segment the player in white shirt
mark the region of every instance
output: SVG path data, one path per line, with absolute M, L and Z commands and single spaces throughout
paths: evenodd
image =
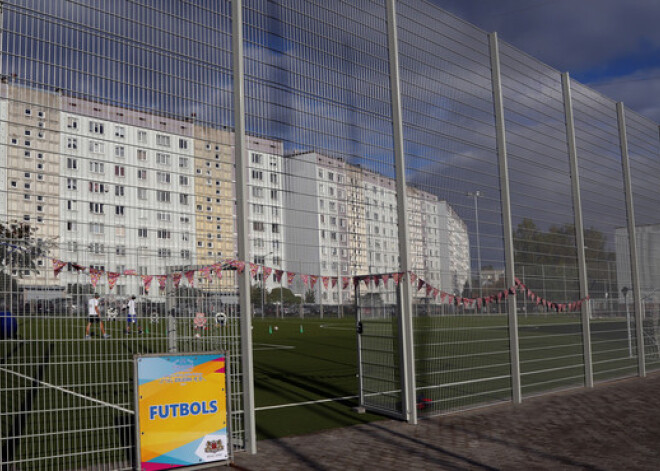
M 129 334 L 131 330 L 131 323 L 136 324 L 139 334 L 142 334 L 142 328 L 137 324 L 136 301 L 136 297 L 134 294 L 128 302 L 128 312 L 126 322 L 126 334 Z
M 100 330 L 104 338 L 109 338 L 110 336 L 105 331 L 103 322 L 101 319 L 99 305 L 99 294 L 97 293 L 90 299 L 88 303 L 88 321 L 86 329 L 86 334 L 85 338 L 90 340 L 90 331 L 92 323 L 98 323 L 100 327 Z

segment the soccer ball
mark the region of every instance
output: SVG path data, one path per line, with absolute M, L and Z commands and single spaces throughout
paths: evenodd
M 278 331 L 278 326 L 275 326 L 274 329 L 276 331 Z
M 195 338 L 199 339 L 200 337 L 201 339 L 201 335 L 198 333 L 196 333 L 195 336 Z

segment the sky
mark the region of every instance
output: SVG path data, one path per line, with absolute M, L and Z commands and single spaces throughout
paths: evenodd
M 496 31 L 501 39 L 562 72 L 569 72 L 572 78 L 617 101 L 622 101 L 629 108 L 660 123 L 660 28 L 657 23 L 660 18 L 660 0 L 431 0 L 431 2 L 488 32 Z

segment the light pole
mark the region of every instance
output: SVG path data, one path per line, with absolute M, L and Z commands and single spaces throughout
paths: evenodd
M 475 214 L 476 234 L 477 249 L 478 269 L 479 296 L 483 298 L 482 286 L 481 263 L 480 240 L 479 224 L 478 209 L 478 198 L 484 195 L 479 191 L 481 190 L 477 190 L 473 192 L 467 192 L 465 196 L 473 197 Z
M 624 286 L 621 290 L 624 297 L 624 301 L 626 312 L 627 335 L 628 339 L 629 358 L 632 358 L 632 346 L 631 331 L 630 316 L 629 307 L 627 301 L 627 294 L 631 289 Z

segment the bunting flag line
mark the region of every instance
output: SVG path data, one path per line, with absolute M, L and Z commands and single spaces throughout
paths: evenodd
M 107 272 L 106 275 L 107 275 L 109 288 L 111 290 L 114 288 L 120 275 L 120 273 L 112 272 Z
M 166 289 L 166 284 L 168 276 L 166 275 L 157 275 L 157 279 L 159 284 L 159 288 L 162 292 L 163 291 Z
M 194 270 L 188 270 L 190 271 L 185 271 L 184 274 L 188 282 L 191 287 L 194 287 Z
M 142 275 L 141 277 L 143 284 L 145 292 L 146 293 L 148 294 L 153 277 L 152 275 Z

